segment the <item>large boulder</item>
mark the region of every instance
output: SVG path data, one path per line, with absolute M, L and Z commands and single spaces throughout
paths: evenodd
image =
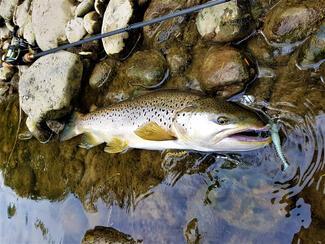
M 232 0 L 232 1 L 209 8 L 204 9 L 200 11 L 197 17 L 196 22 L 197 27 L 198 31 L 202 37 L 208 40 L 219 42 L 227 42 L 240 39 L 244 37 L 250 33 L 251 29 L 251 17 L 246 5 L 250 3 L 240 4 L 241 1 L 236 1 Z
M 21 108 L 28 116 L 26 123 L 29 129 L 38 139 L 43 140 L 39 135 L 39 124 L 44 120 L 57 119 L 67 114 L 71 109 L 70 104 L 72 99 L 77 93 L 79 89 L 83 70 L 83 65 L 80 59 L 77 55 L 64 51 L 48 55 L 40 58 L 31 65 L 22 75 L 19 82 L 19 95 Z
M 39 47 L 44 50 L 57 47 L 60 43 L 68 41 L 65 32 L 65 28 L 67 24 L 73 17 L 73 7 L 72 1 L 66 0 L 54 0 L 56 1 L 48 0 L 33 0 L 32 21 L 32 27 L 35 33 L 36 41 Z

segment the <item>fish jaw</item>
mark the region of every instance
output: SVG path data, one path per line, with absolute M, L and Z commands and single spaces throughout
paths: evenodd
M 272 139 L 269 133 L 269 127 L 265 126 L 263 127 L 254 127 L 238 128 L 226 131 L 224 134 L 222 139 L 220 139 L 220 134 L 218 141 L 215 146 L 217 148 L 226 151 L 246 151 L 255 150 L 263 147 L 271 143 Z

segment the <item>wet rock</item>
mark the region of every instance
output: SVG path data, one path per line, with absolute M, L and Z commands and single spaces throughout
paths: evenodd
M 75 16 L 78 17 L 82 17 L 91 11 L 94 7 L 94 0 L 83 0 L 77 7 L 75 11 Z
M 0 68 L 0 81 L 5 82 L 11 81 L 10 80 L 13 76 L 15 72 L 15 71 L 14 67 L 13 67 L 4 66 Z
M 195 244 L 199 243 L 200 237 L 198 225 L 198 220 L 195 218 L 191 220 L 187 223 L 186 229 L 185 227 L 184 232 L 184 236 L 186 240 L 187 244 Z
M 260 17 L 261 18 L 276 4 L 281 0 L 250 0 L 251 9 L 251 13 L 252 17 L 256 22 L 260 21 Z
M 158 25 L 153 25 L 144 27 L 143 31 L 146 44 L 155 47 L 163 47 L 176 39 L 181 40 L 185 34 L 184 28 L 186 28 L 186 19 L 183 17 L 178 17 L 163 22 Z M 148 20 L 174 12 L 180 9 L 187 8 L 199 4 L 200 1 L 196 0 L 182 0 L 178 1 L 166 0 L 167 1 L 152 0 L 149 5 L 146 11 L 144 16 L 144 20 Z
M 111 0 L 108 5 L 105 12 L 103 20 L 102 29 L 102 33 L 108 32 L 125 27 L 127 26 L 133 14 L 133 4 L 131 0 Z M 122 51 L 124 47 L 124 39 L 128 38 L 128 33 L 123 33 L 102 39 L 104 48 L 107 54 L 116 54 Z
M 85 15 L 83 21 L 84 27 L 88 33 L 89 34 L 96 34 L 100 32 L 101 26 L 101 21 L 100 17 L 98 13 L 94 11 L 91 12 Z
M 275 63 L 274 54 L 274 52 L 272 48 L 267 44 L 265 40 L 261 35 L 258 35 L 253 38 L 250 39 L 247 44 L 247 48 L 254 57 L 258 62 L 260 64 L 262 64 L 271 65 Z
M 1 0 L 0 3 L 0 15 L 3 19 L 7 21 L 11 21 L 12 18 L 14 13 L 15 8 L 18 4 L 19 0 Z
M 139 241 L 134 239 L 129 235 L 119 231 L 111 227 L 107 227 L 97 226 L 92 230 L 88 230 L 85 234 L 85 235 L 81 243 L 84 244 L 98 244 L 102 243 L 109 244 L 131 244 L 142 243 L 142 241 Z
M 97 64 L 91 74 L 89 81 L 89 85 L 93 88 L 97 88 L 101 87 L 111 81 L 114 77 L 116 73 L 117 63 L 115 60 L 109 58 Z
M 155 50 L 147 50 L 143 51 L 139 51 L 135 53 L 132 57 L 127 60 L 125 64 L 121 68 L 121 73 L 125 74 L 131 84 L 136 85 L 140 85 L 150 87 L 157 85 L 163 79 L 167 69 L 166 61 L 163 55 L 159 52 Z
M 221 95 L 225 96 L 229 96 L 233 94 L 238 92 L 244 88 L 245 84 L 252 76 L 254 71 L 250 70 L 249 64 L 247 59 L 242 53 L 235 49 L 230 47 L 224 47 L 220 48 L 216 47 L 210 47 L 207 53 L 202 61 L 202 64 L 199 75 L 199 79 L 202 89 L 208 92 L 216 92 Z
M 94 6 L 97 13 L 101 16 L 103 16 L 106 9 L 107 5 L 109 1 L 110 0 L 95 0 Z
M 25 0 L 23 3 L 16 8 L 14 19 L 14 23 L 18 26 L 19 26 L 18 34 L 19 36 L 24 38 L 29 44 L 34 45 L 35 43 L 35 36 L 34 32 L 32 28 L 32 17 L 31 13 L 32 7 L 32 0 Z
M 68 0 L 58 0 L 54 1 L 50 0 L 33 0 L 32 23 L 32 27 L 35 33 L 37 45 L 43 50 L 57 47 L 61 43 L 66 41 L 67 39 L 65 32 L 66 25 L 73 17 L 72 10 L 74 5 Z
M 70 103 L 72 99 L 78 92 L 80 85 L 80 81 L 82 76 L 83 66 L 81 61 L 77 55 L 64 51 L 42 57 L 33 63 L 27 71 L 23 73 L 20 79 L 19 86 L 20 105 L 22 109 L 28 116 L 26 123 L 30 131 L 37 137 L 39 137 L 37 131 L 39 123 L 43 120 L 56 119 L 68 113 L 71 107 L 70 108 Z
M 219 42 L 227 42 L 237 40 L 242 38 L 249 34 L 251 30 L 252 26 L 251 21 L 251 17 L 246 7 L 249 3 L 244 3 L 240 4 L 240 1 L 233 1 L 235 0 L 229 2 L 212 7 L 201 10 L 198 15 L 196 21 L 197 28 L 199 33 L 204 39 Z
M 76 18 L 69 21 L 66 26 L 65 31 L 67 38 L 70 43 L 76 42 L 82 39 L 87 33 L 85 28 L 84 27 L 83 19 L 81 18 Z
M 166 57 L 169 67 L 172 73 L 177 73 L 184 70 L 189 63 L 191 58 L 191 56 L 188 51 L 187 48 L 182 45 L 176 45 L 174 46 L 173 46 L 166 51 L 167 56 Z
M 282 1 L 269 11 L 269 12 L 266 16 L 263 31 L 267 39 L 272 42 L 279 43 L 293 43 L 304 40 L 308 36 L 317 30 L 320 23 L 323 18 L 325 11 L 325 4 L 324 0 L 319 1 Z
M 325 60 L 325 22 L 323 22 L 323 23 L 320 27 L 319 31 L 313 35 L 305 42 L 301 49 L 299 53 L 298 61 L 298 65 L 302 68 L 313 68 L 317 69 Z

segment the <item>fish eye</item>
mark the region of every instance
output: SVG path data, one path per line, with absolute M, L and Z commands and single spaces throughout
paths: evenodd
M 216 119 L 212 121 L 215 123 L 221 125 L 225 125 L 229 124 L 230 121 L 229 118 L 228 118 L 224 116 L 221 116 Z

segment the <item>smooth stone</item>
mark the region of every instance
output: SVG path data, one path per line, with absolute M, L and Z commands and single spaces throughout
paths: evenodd
M 167 68 L 166 61 L 163 55 L 159 51 L 153 50 L 146 50 L 144 51 L 139 51 L 134 54 L 122 65 L 121 70 L 122 73 L 125 74 L 131 84 L 136 85 L 149 86 L 154 86 L 158 84 L 163 78 L 166 72 Z
M 1 0 L 0 3 L 0 16 L 7 21 L 11 21 L 12 18 L 15 10 L 15 7 L 18 5 L 19 1 L 20 0 Z
M 104 14 L 103 22 L 102 27 L 102 33 L 110 32 L 117 29 L 123 28 L 127 26 L 133 14 L 133 5 L 132 1 L 128 0 L 111 0 L 108 5 Z M 124 43 L 124 39 L 128 38 L 128 33 L 122 33 L 117 35 L 109 37 L 102 39 L 103 44 L 105 51 L 108 55 L 112 54 L 116 54 L 122 51 L 125 45 Z
M 76 42 L 82 39 L 87 33 L 84 27 L 83 20 L 83 19 L 78 17 L 69 21 L 66 26 L 65 31 L 67 38 L 70 43 Z
M 108 58 L 101 62 L 97 64 L 93 70 L 89 79 L 89 85 L 93 88 L 97 88 L 101 87 L 106 84 L 113 79 L 116 73 L 116 61 Z
M 36 41 L 38 45 L 43 51 L 46 50 L 57 47 L 61 43 L 65 42 L 67 39 L 65 32 L 65 28 L 67 23 L 73 18 L 73 5 L 71 1 L 67 0 L 54 0 L 56 1 L 48 0 L 33 0 L 32 23 L 32 27 L 35 33 Z
M 91 11 L 94 7 L 94 0 L 83 0 L 77 7 L 75 10 L 75 16 L 78 17 L 82 17 Z
M 101 19 L 98 13 L 94 11 L 90 12 L 84 16 L 83 21 L 84 27 L 88 34 L 96 34 L 100 32 L 101 26 Z
M 196 23 L 198 31 L 203 38 L 210 41 L 223 42 L 228 42 L 240 39 L 244 37 L 250 33 L 251 29 L 251 17 L 249 12 L 243 4 L 241 6 L 237 1 L 233 0 L 232 1 L 201 10 L 197 16 Z
M 248 61 L 246 57 L 240 52 L 234 48 L 230 47 L 210 47 L 202 61 L 202 65 L 199 72 L 200 72 L 198 76 L 202 89 L 207 92 L 212 92 L 227 97 L 238 92 L 243 89 L 246 82 L 251 78 L 250 69 L 248 65 Z
M 325 13 L 325 0 L 321 0 L 319 1 L 305 1 L 295 2 L 283 1 L 278 4 L 270 10 L 266 16 L 263 29 L 263 32 L 268 41 L 276 43 L 293 43 L 297 42 L 302 41 L 308 36 L 313 33 L 317 30 L 322 20 Z

